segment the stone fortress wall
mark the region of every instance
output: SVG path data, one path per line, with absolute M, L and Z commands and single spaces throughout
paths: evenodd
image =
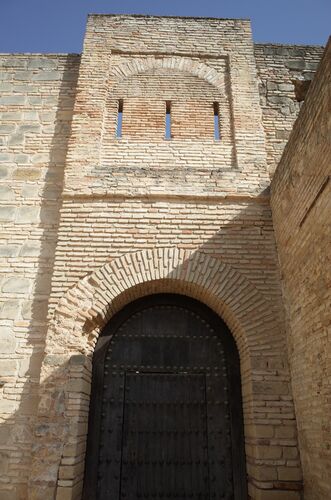
M 112 312 L 136 297 L 154 291 L 181 291 L 201 299 L 223 315 L 236 339 L 241 357 L 247 469 L 251 499 L 289 500 L 300 498 L 301 469 L 297 445 L 297 430 L 288 365 L 282 292 L 269 198 L 270 175 L 274 170 L 301 106 L 297 100 L 294 80 L 310 80 L 323 53 L 320 47 L 253 45 L 249 21 L 90 15 L 82 55 L 1 55 L 0 137 L 1 183 L 0 217 L 2 222 L 0 327 L 1 331 L 0 470 L 0 499 L 51 498 L 79 498 L 82 484 L 90 373 L 89 359 L 98 333 Z M 171 102 L 172 139 L 165 139 L 165 113 Z M 219 106 L 220 140 L 214 140 L 214 102 Z M 123 101 L 122 138 L 116 138 L 119 99 Z M 206 273 L 211 265 L 217 271 Z
M 331 468 L 331 444 L 330 421 L 331 407 L 330 392 L 331 358 L 330 325 L 331 274 L 330 259 L 331 226 L 330 222 L 331 204 L 330 178 L 331 136 L 331 45 L 329 41 L 316 76 L 307 95 L 304 106 L 296 122 L 272 182 L 271 205 L 283 282 L 284 302 L 287 310 L 288 326 L 288 348 L 299 435 L 300 450 L 305 482 L 306 498 L 331 498 L 330 472 Z

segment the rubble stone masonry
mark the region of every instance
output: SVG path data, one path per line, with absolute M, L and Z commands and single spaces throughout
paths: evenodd
M 259 500 L 300 500 L 302 493 L 302 474 L 297 438 L 298 419 L 307 500 L 323 500 L 330 484 L 324 464 L 327 425 L 326 414 L 319 419 L 318 398 L 315 413 L 308 413 L 309 390 L 302 386 L 309 360 L 320 370 L 318 354 L 326 337 L 308 290 L 301 305 L 290 295 L 302 286 L 303 262 L 289 282 L 288 273 L 308 250 L 284 255 L 283 249 L 298 246 L 299 234 L 288 232 L 300 219 L 287 218 L 287 191 L 295 189 L 295 217 L 320 187 L 312 171 L 308 189 L 293 185 L 283 159 L 274 179 L 273 204 L 279 254 L 285 281 L 284 296 L 269 201 L 270 174 L 276 167 L 300 107 L 294 82 L 311 79 L 323 51 L 320 47 L 297 47 L 253 44 L 249 20 L 96 15 L 89 16 L 82 55 L 0 55 L 0 139 L 1 298 L 0 317 L 0 500 L 80 499 L 82 489 L 91 375 L 91 358 L 99 332 L 116 311 L 138 297 L 159 292 L 182 293 L 206 303 L 224 319 L 235 337 L 241 362 L 246 458 L 249 498 Z M 310 349 L 305 367 L 299 357 L 307 346 L 301 322 L 308 326 L 307 314 L 313 331 L 317 332 L 316 354 Z M 317 210 L 327 209 L 317 204 L 300 229 L 300 242 L 310 246 L 310 228 L 317 224 Z M 287 153 L 294 171 L 298 154 L 292 137 Z M 312 471 L 308 466 L 312 435 L 318 441 Z M 286 342 L 290 342 L 290 355 L 297 419 L 295 414 Z M 166 112 L 170 110 L 171 137 L 166 138 Z M 214 134 L 216 109 L 219 116 L 219 140 Z M 322 248 L 316 259 L 317 268 L 327 253 Z M 311 313 L 299 313 L 309 303 Z M 315 426 L 305 431 L 311 416 Z M 318 169 L 315 156 L 309 167 Z M 121 135 L 118 121 L 123 109 Z M 323 73 L 316 85 L 323 85 Z M 311 283 L 315 295 L 318 284 Z

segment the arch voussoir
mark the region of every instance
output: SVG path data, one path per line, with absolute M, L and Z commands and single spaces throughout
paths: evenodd
M 183 71 L 202 79 L 217 88 L 222 92 L 224 92 L 224 84 L 219 74 L 215 69 L 200 61 L 195 61 L 188 57 L 168 56 L 166 55 L 162 58 L 155 58 L 151 57 L 141 58 L 136 58 L 132 61 L 123 63 L 115 66 L 110 69 L 109 77 L 118 81 L 140 73 L 143 73 L 155 69 L 169 69 Z

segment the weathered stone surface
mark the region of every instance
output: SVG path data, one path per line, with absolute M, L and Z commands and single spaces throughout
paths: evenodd
M 20 301 L 15 299 L 14 300 L 10 299 L 11 300 L 4 300 L 0 306 L 0 319 L 6 319 L 8 320 L 17 319 L 20 311 Z
M 7 354 L 11 354 L 15 352 L 16 346 L 16 341 L 14 331 L 13 333 L 12 328 L 4 326 L 0 326 L 0 337 L 1 353 Z
M 0 414 L 4 414 L 5 416 L 14 414 L 18 407 L 18 402 L 10 399 L 1 398 L 3 399 L 0 399 Z M 0 371 L 2 371 L 2 370 L 0 367 Z
M 16 218 L 16 222 L 19 224 L 34 223 L 38 223 L 40 219 L 39 212 L 40 214 L 40 209 L 37 205 L 37 207 L 32 206 L 23 206 L 18 209 L 18 212 Z
M 27 293 L 30 289 L 31 285 L 31 281 L 28 279 L 20 277 L 16 277 L 18 278 L 10 278 L 4 281 L 3 285 L 2 286 L 2 291 L 6 293 L 16 293 L 20 294 Z
M 2 377 L 13 376 L 17 374 L 17 363 L 15 359 L 1 359 L 0 366 L 0 376 Z
M 15 206 L 9 206 L 0 206 L 0 220 L 5 221 L 10 221 L 14 219 L 15 218 L 16 208 Z
M 0 452 L 0 475 L 4 475 L 8 473 L 9 463 L 9 454 L 4 452 Z
M 25 104 L 26 100 L 26 97 L 21 95 L 12 95 L 10 96 L 4 96 L 0 97 L 0 105 L 20 105 Z
M 1 187 L 0 185 L 0 200 L 12 200 L 15 198 L 15 194 L 11 187 L 6 185 L 2 185 Z
M 36 242 L 30 241 L 32 242 L 26 242 L 21 248 L 19 254 L 20 252 L 20 256 L 37 256 L 40 254 L 41 248 L 41 244 L 40 242 Z
M 0 257 L 12 257 L 17 255 L 19 251 L 19 247 L 14 245 L 0 245 Z
M 12 177 L 16 180 L 29 181 L 35 181 L 39 179 L 41 174 L 40 169 L 28 167 L 23 167 L 25 168 L 17 168 L 14 173 Z

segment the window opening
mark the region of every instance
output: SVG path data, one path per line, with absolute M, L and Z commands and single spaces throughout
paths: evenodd
M 121 98 L 118 102 L 117 124 L 116 136 L 117 138 L 121 138 L 122 136 L 122 131 L 123 113 L 123 101 Z
M 171 139 L 171 103 L 170 101 L 166 101 L 166 114 L 165 133 L 165 139 Z
M 218 102 L 214 102 L 213 104 L 214 114 L 214 139 L 216 140 L 220 140 L 220 125 L 219 108 L 219 104 Z

